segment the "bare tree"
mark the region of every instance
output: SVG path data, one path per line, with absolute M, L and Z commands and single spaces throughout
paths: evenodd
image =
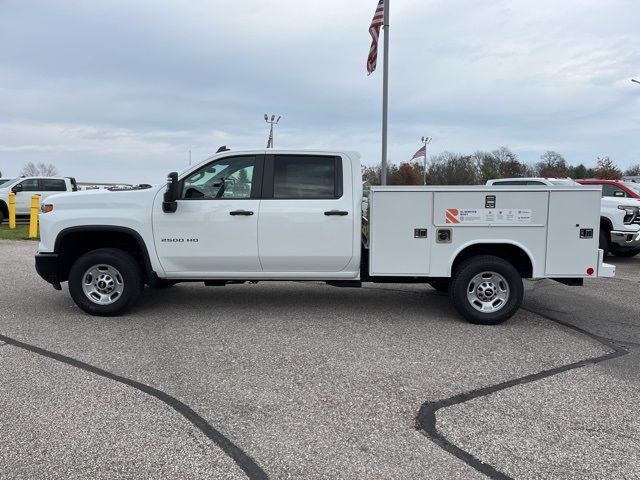
M 499 149 L 489 152 L 477 151 L 472 156 L 476 163 L 479 171 L 479 179 L 480 183 L 484 183 L 488 180 L 499 178 L 512 177 L 525 177 L 531 175 L 531 168 L 526 164 L 520 161 L 515 153 L 508 148 L 504 146 Z
M 427 170 L 427 179 L 429 184 L 436 185 L 471 185 L 478 184 L 480 177 L 479 171 L 476 162 L 474 162 L 471 156 L 448 152 L 445 152 L 433 158 Z
M 640 164 L 635 164 L 628 168 L 624 173 L 629 176 L 640 176 Z
M 54 165 L 50 164 L 40 163 L 36 165 L 34 162 L 29 162 L 25 164 L 21 171 L 21 175 L 26 176 L 37 176 L 52 177 L 58 175 L 58 170 Z
M 569 167 L 567 165 L 566 161 L 562 155 L 554 151 L 546 151 L 541 157 L 541 162 L 536 164 L 536 168 L 538 176 L 545 177 L 566 177 L 568 172 Z

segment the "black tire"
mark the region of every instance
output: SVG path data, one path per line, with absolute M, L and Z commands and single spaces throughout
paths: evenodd
M 116 316 L 124 313 L 131 309 L 141 297 L 144 286 L 141 269 L 136 260 L 129 254 L 121 250 L 112 248 L 104 248 L 91 251 L 78 258 L 72 266 L 69 275 L 69 291 L 74 301 L 82 310 L 91 315 L 98 316 Z M 83 287 L 85 280 L 85 273 L 92 267 L 97 265 L 111 267 L 121 275 L 122 291 L 112 303 L 101 305 L 90 300 Z
M 439 292 L 444 293 L 448 293 L 450 284 L 450 279 L 448 278 L 435 278 L 429 280 L 428 283 L 430 286 Z
M 610 251 L 611 248 L 610 243 L 610 233 L 606 230 L 602 228 L 600 229 L 599 238 L 599 249 L 602 249 L 604 252 L 604 256 L 607 256 Z
M 640 249 L 628 248 L 627 249 L 621 248 L 611 247 L 611 253 L 612 253 L 617 257 L 625 258 L 629 258 L 635 256 L 639 253 L 640 253 Z
M 454 307 L 467 321 L 474 324 L 495 325 L 502 323 L 514 315 L 521 306 L 524 294 L 524 287 L 519 273 L 513 265 L 498 257 L 487 255 L 482 255 L 467 259 L 458 266 L 454 272 L 450 283 L 449 296 Z M 497 282 L 499 287 L 505 281 L 507 293 L 501 307 L 498 303 L 496 311 L 483 313 L 473 307 L 467 296 L 467 288 L 471 286 L 473 278 L 485 272 L 491 272 L 503 278 Z M 494 289 L 494 294 L 498 291 Z
M 5 203 L 4 202 L 0 202 L 0 223 L 1 225 L 6 217 L 8 220 L 8 214 L 9 213 L 5 214 L 5 209 L 7 209 L 6 211 L 8 212 L 8 208 L 7 208 Z

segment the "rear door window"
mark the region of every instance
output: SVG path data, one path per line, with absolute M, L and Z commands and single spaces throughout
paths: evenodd
M 40 179 L 40 191 L 65 191 L 67 190 L 65 181 L 60 179 Z
M 274 159 L 273 174 L 273 198 L 280 199 L 333 199 L 342 197 L 342 176 L 341 161 L 340 157 L 326 156 L 298 155 L 276 155 Z

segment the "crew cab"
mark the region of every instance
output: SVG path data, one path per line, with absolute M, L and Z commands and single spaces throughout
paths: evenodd
M 620 257 L 631 257 L 640 253 L 640 184 L 616 180 L 598 179 L 579 179 L 575 181 L 582 185 L 601 186 L 602 190 L 600 235 L 599 246 L 604 251 L 605 255 L 609 252 Z
M 524 295 L 523 278 L 551 278 L 569 284 L 581 284 L 584 278 L 614 276 L 614 266 L 605 264 L 594 233 L 599 227 L 600 187 L 546 186 L 517 187 L 453 186 L 371 187 L 364 212 L 360 157 L 357 153 L 268 150 L 239 152 L 223 151 L 181 173 L 169 173 L 167 184 L 114 191 L 98 190 L 50 196 L 40 216 L 41 238 L 36 257 L 36 270 L 57 289 L 67 280 L 72 298 L 81 309 L 92 315 L 119 315 L 131 309 L 140 297 L 145 283 L 153 288 L 170 286 L 179 282 L 201 282 L 209 286 L 270 280 L 323 281 L 332 286 L 359 287 L 364 282 L 393 283 L 427 283 L 447 293 L 458 312 L 471 323 L 500 324 L 519 309 Z M 573 212 L 569 223 L 567 211 Z
M 49 196 L 63 192 L 71 192 L 77 190 L 75 179 L 68 177 L 20 177 L 22 178 L 12 179 L 0 184 L 0 223 L 9 216 L 9 195 L 12 191 L 16 196 L 16 216 L 23 216 L 29 215 L 32 195 L 36 194 L 40 196 L 40 203 Z

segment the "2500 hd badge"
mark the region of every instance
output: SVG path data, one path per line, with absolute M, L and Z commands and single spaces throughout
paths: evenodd
M 182 243 L 186 242 L 191 243 L 198 243 L 199 239 L 197 238 L 186 238 L 188 239 L 182 238 L 162 238 L 161 241 L 163 243 Z

